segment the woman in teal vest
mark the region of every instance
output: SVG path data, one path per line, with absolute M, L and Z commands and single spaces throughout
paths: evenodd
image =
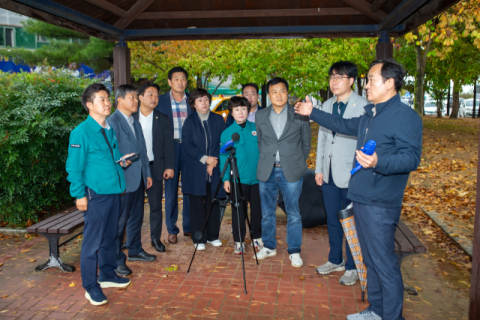
M 262 218 L 259 189 L 259 182 L 256 176 L 259 155 L 257 135 L 255 123 L 246 120 L 247 119 L 251 106 L 246 98 L 235 96 L 230 99 L 228 108 L 235 121 L 222 133 L 220 141 L 224 144 L 232 139 L 232 134 L 239 133 L 240 139 L 235 143 L 237 163 L 242 190 L 245 198 L 250 204 L 251 212 L 250 217 L 252 236 L 252 245 L 259 249 L 263 248 L 263 243 L 261 237 L 261 222 Z M 232 207 L 232 219 L 233 235 L 235 243 L 235 254 L 241 254 L 245 252 L 245 245 L 244 240 L 246 232 L 244 208 L 241 202 L 238 221 L 236 208 Z M 233 186 L 230 180 L 230 172 L 229 168 L 223 178 L 224 184 L 224 188 L 227 193 L 231 193 L 231 199 L 235 198 Z M 228 157 L 227 152 L 219 155 L 222 169 Z M 240 226 L 237 225 L 240 220 Z M 240 227 L 240 236 L 238 231 Z

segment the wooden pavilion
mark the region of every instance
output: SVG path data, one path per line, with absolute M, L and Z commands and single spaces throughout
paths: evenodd
M 126 41 L 155 40 L 253 39 L 280 38 L 295 38 L 378 37 L 376 52 L 377 59 L 392 57 L 393 46 L 389 38 L 397 37 L 409 32 L 431 19 L 460 0 L 265 0 L 261 1 L 241 0 L 98 0 L 0 0 L 0 7 L 27 16 L 99 38 L 117 42 L 114 53 L 115 86 L 130 82 L 130 54 Z M 478 216 L 480 200 L 477 192 L 475 229 L 471 286 L 470 319 L 480 319 L 480 216 Z M 480 190 L 479 179 L 476 190 Z

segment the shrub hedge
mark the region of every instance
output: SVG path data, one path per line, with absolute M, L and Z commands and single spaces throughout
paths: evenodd
M 76 78 L 61 70 L 38 73 L 26 73 L 12 74 L 0 72 L 0 222 L 20 226 L 29 220 L 36 221 L 39 212 L 50 209 L 71 200 L 65 167 L 69 135 L 72 130 L 87 117 L 80 101 L 81 93 L 94 80 Z

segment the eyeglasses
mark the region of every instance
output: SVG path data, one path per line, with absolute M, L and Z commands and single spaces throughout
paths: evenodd
M 329 79 L 331 82 L 338 82 L 342 81 L 343 78 L 348 78 L 348 76 L 341 76 L 338 75 L 334 76 L 330 76 Z

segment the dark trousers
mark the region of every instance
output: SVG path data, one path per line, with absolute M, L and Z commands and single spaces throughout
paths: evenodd
M 337 265 L 343 263 L 343 248 L 344 230 L 337 216 L 337 212 L 349 205 L 351 201 L 347 198 L 348 188 L 340 188 L 336 186 L 333 180 L 332 174 L 330 169 L 329 182 L 322 185 L 322 190 L 327 217 L 327 224 L 330 248 L 329 257 L 328 261 Z M 348 243 L 346 246 L 346 270 L 354 270 L 356 268 Z
M 206 188 L 206 196 L 199 196 L 189 195 L 190 203 L 190 217 L 192 232 L 192 236 L 194 237 L 196 233 L 201 232 L 209 212 L 212 201 L 211 183 L 207 183 Z M 193 239 L 194 243 L 201 243 L 205 244 L 207 240 L 211 241 L 219 239 L 220 219 L 220 208 L 217 201 L 213 206 L 207 226 L 200 241 L 198 241 L 194 238 Z
M 392 208 L 385 208 L 362 204 L 354 202 L 353 208 L 356 227 L 363 256 L 363 260 L 367 268 L 367 284 L 368 300 L 370 304 L 369 309 L 374 312 L 385 320 L 395 320 L 404 319 L 402 315 L 403 299 L 403 281 L 397 256 L 394 252 L 395 231 L 399 220 L 401 209 L 400 207 Z
M 174 142 L 175 152 L 175 173 L 174 177 L 165 181 L 165 217 L 168 234 L 179 234 L 179 229 L 176 225 L 178 218 L 178 184 L 183 165 L 183 148 L 181 143 Z M 187 233 L 191 232 L 190 221 L 190 212 L 189 197 L 184 195 L 183 202 L 183 209 L 182 213 L 183 217 L 183 232 Z
M 150 169 L 152 177 L 153 182 L 151 187 L 146 190 L 148 198 L 150 209 L 150 232 L 151 240 L 159 240 L 161 236 L 162 230 L 162 208 L 163 186 L 163 179 L 159 180 L 155 178 L 156 176 L 155 169 L 153 164 L 151 164 Z M 161 174 L 163 175 L 163 171 Z
M 81 269 L 82 286 L 87 290 L 100 286 L 97 281 L 97 266 L 101 275 L 110 278 L 115 276 L 115 269 L 117 266 L 115 262 L 115 240 L 117 236 L 118 220 L 120 213 L 120 194 L 101 195 L 86 187 L 85 190 L 88 200 L 87 210 L 83 213 L 84 217 L 83 240 L 81 250 L 81 259 L 80 263 Z
M 241 184 L 242 190 L 246 201 L 250 202 L 250 224 L 249 228 L 251 229 L 253 239 L 261 238 L 262 229 L 261 228 L 261 223 L 262 217 L 260 196 L 259 189 L 259 184 L 249 185 Z M 232 219 L 233 237 L 235 242 L 244 242 L 246 232 L 245 219 L 246 221 L 244 205 L 240 198 L 240 193 L 238 193 L 238 201 L 240 204 L 239 210 L 240 230 L 241 239 L 240 241 L 238 230 L 238 224 L 237 211 L 236 207 L 232 205 Z M 230 197 L 231 201 L 235 201 L 235 190 L 233 188 L 233 183 L 231 183 L 231 193 Z
M 144 213 L 144 197 L 145 187 L 142 178 L 137 191 L 125 193 L 121 198 L 121 210 L 120 217 L 118 221 L 118 236 L 116 242 L 116 257 L 117 265 L 120 266 L 126 264 L 126 256 L 121 249 L 124 239 L 126 230 L 127 234 L 126 247 L 128 248 L 128 256 L 137 255 L 144 251 L 142 247 L 141 238 L 141 228 L 143 223 Z

